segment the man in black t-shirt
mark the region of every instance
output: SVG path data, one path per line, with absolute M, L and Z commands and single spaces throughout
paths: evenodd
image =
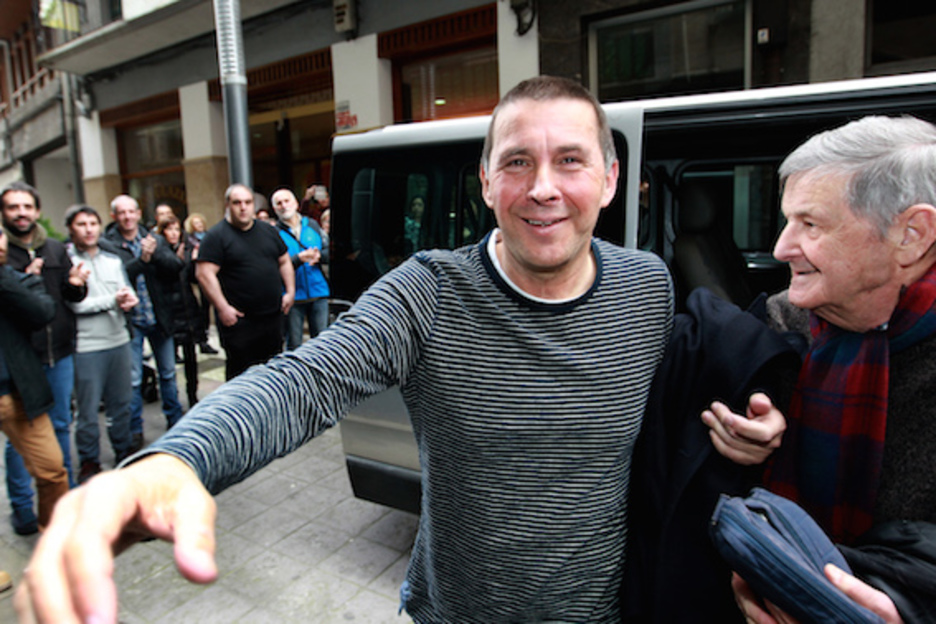
M 263 363 L 282 349 L 282 318 L 293 305 L 295 290 L 294 270 L 285 245 L 274 228 L 255 227 L 254 195 L 250 187 L 236 183 L 225 191 L 225 219 L 207 232 L 198 251 L 196 273 L 199 284 L 216 309 L 220 339 L 226 353 L 226 378 L 230 380 L 254 364 Z

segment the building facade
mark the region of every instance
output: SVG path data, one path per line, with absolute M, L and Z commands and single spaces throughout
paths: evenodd
M 573 0 L 412 0 L 404 3 L 368 0 L 240 0 L 253 185 L 264 194 L 286 185 L 301 193 L 306 186 L 330 179 L 330 140 L 336 133 L 357 132 L 384 125 L 490 112 L 502 93 L 524 78 L 541 73 L 566 76 L 583 82 L 603 101 L 841 79 L 936 68 L 936 44 L 922 32 L 936 24 L 936 9 L 903 7 L 880 0 Z M 4 54 L 0 135 L 0 181 L 23 178 L 35 184 L 62 209 L 78 197 L 105 211 L 109 199 L 123 191 L 135 196 L 148 215 L 158 201 L 172 204 L 180 216 L 197 210 L 213 221 L 221 219 L 223 189 L 229 184 L 228 159 L 212 3 L 205 0 L 8 0 L 0 24 L 0 49 Z

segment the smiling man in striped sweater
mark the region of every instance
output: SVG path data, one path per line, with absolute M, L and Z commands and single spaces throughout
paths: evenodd
M 206 399 L 130 467 L 98 478 L 62 503 L 57 523 L 38 547 L 27 574 L 38 621 L 62 621 L 77 614 L 85 621 L 115 622 L 117 597 L 109 577 L 111 550 L 148 534 L 174 540 L 178 569 L 192 581 L 207 582 L 215 578 L 212 493 L 217 493 L 333 425 L 365 397 L 400 384 L 420 448 L 424 497 L 419 529 L 400 605 L 417 622 L 620 622 L 617 595 L 624 557 L 630 460 L 650 384 L 670 332 L 673 313 L 672 285 L 664 263 L 651 254 L 621 248 L 592 237 L 598 216 L 615 194 L 619 168 L 608 124 L 596 100 L 576 82 L 544 77 L 522 82 L 497 106 L 482 156 L 483 195 L 499 226 L 478 244 L 453 251 L 420 252 L 376 283 L 342 319 L 310 342 L 240 376 Z M 83 509 L 94 509 L 94 522 L 82 523 Z M 69 545 L 93 543 L 101 548 L 72 549 Z

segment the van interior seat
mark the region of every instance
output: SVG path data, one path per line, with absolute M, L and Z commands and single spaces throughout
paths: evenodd
M 731 218 L 733 203 L 733 190 L 729 180 L 710 179 L 684 179 L 677 188 L 676 235 L 673 246 L 673 267 L 677 283 L 677 301 L 681 307 L 693 289 L 705 286 L 718 296 L 746 308 L 753 299 L 747 280 L 746 261 L 734 241 L 731 228 Z

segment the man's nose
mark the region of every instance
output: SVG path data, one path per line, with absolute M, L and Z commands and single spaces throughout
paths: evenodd
M 796 238 L 789 222 L 782 230 L 775 244 L 773 251 L 773 256 L 778 260 L 784 262 L 789 262 L 795 255 L 797 247 Z
M 558 198 L 559 194 L 558 188 L 556 182 L 556 172 L 548 165 L 538 165 L 535 170 L 533 183 L 529 192 L 529 196 L 538 203 L 542 203 L 549 202 Z

